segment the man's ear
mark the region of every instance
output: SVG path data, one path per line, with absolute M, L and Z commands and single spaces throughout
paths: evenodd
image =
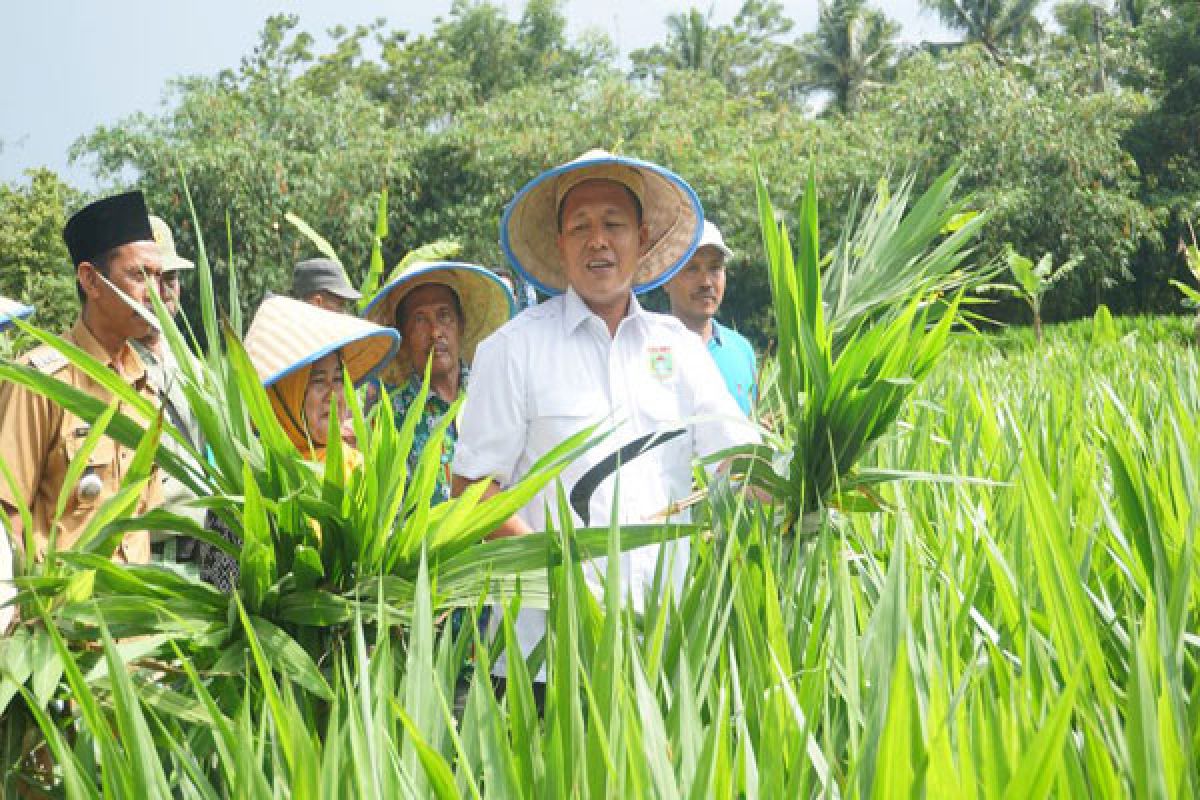
M 639 255 L 644 255 L 648 247 L 649 239 L 649 233 L 648 226 L 644 221 L 639 227 Z
M 99 269 L 91 261 L 81 261 L 77 267 L 76 277 L 82 287 L 86 296 L 90 299 L 94 298 L 100 291 Z

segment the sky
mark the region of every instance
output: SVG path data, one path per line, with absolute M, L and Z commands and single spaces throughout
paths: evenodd
M 236 64 L 253 48 L 265 19 L 275 12 L 297 13 L 302 29 L 318 35 L 338 24 L 349 27 L 383 17 L 390 27 L 420 33 L 431 31 L 434 18 L 448 13 L 452 1 L 308 0 L 207 0 L 200 2 L 165 0 L 0 0 L 0 182 L 22 181 L 26 169 L 45 165 L 81 188 L 96 188 L 89 162 L 68 163 L 68 150 L 75 140 L 102 125 L 112 125 L 135 113 L 159 114 L 165 107 L 167 82 L 176 76 L 211 75 Z M 710 9 L 715 23 L 730 21 L 743 0 L 567 0 L 564 7 L 571 36 L 592 28 L 606 32 L 623 54 L 664 39 L 666 15 L 693 7 Z M 875 5 L 902 24 L 904 41 L 943 40 L 954 38 L 915 0 L 876 0 Z M 785 13 L 796 22 L 797 32 L 815 28 L 817 0 L 784 0 Z M 503 0 L 512 18 L 518 17 L 525 0 Z M 319 35 L 318 49 L 329 41 Z

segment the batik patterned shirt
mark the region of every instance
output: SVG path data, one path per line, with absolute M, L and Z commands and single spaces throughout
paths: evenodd
M 407 461 L 409 476 L 414 474 L 420 459 L 436 427 L 452 406 L 431 390 L 426 398 L 424 411 L 415 427 L 413 443 Z M 451 499 L 450 469 L 454 456 L 458 433 L 456 421 L 448 427 L 444 436 L 436 485 L 431 502 L 435 504 Z M 423 377 L 414 373 L 402 387 L 387 387 L 392 403 L 396 428 L 401 428 L 410 407 L 416 402 L 422 387 Z M 460 365 L 459 384 L 460 393 L 466 390 L 469 372 L 465 365 Z

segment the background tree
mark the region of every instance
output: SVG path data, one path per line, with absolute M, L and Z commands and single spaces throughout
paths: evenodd
M 1016 20 L 1036 6 L 1011 0 L 987 7 L 986 44 L 909 57 L 895 67 L 894 24 L 863 0 L 833 0 L 822 8 L 818 31 L 798 37 L 778 0 L 747 0 L 728 22 L 699 12 L 679 14 L 660 43 L 633 55 L 633 73 L 621 72 L 611 43 L 598 34 L 569 38 L 560 0 L 531 0 L 513 17 L 493 2 L 461 0 L 426 34 L 415 37 L 379 22 L 332 30 L 322 45 L 287 15 L 270 17 L 254 50 L 241 63 L 212 77 L 176 81 L 164 112 L 131 117 L 82 139 L 72 152 L 93 161 L 102 182 L 115 187 L 133 177 L 176 228 L 185 252 L 194 240 L 182 201 L 178 167 L 187 174 L 221 279 L 227 274 L 226 211 L 232 224 L 233 260 L 245 273 L 243 301 L 249 309 L 267 289 L 285 289 L 292 261 L 311 253 L 310 244 L 282 219 L 291 210 L 326 235 L 357 279 L 369 253 L 376 198 L 385 185 L 391 196 L 386 260 L 432 239 L 454 238 L 464 243 L 462 257 L 499 267 L 496 222 L 514 190 L 539 171 L 597 145 L 665 162 L 695 185 L 706 208 L 737 251 L 724 315 L 764 344 L 773 334 L 753 196 L 749 192 L 752 157 L 760 159 L 785 217 L 801 191 L 810 154 L 821 157 L 823 233 L 834 237 L 859 192 L 885 175 L 916 174 L 918 192 L 940 171 L 957 164 L 976 207 L 994 212 L 979 249 L 982 263 L 999 258 L 1007 241 L 1022 253 L 1051 253 L 1056 263 L 1078 254 L 1081 261 L 1047 299 L 1047 320 L 1089 313 L 1102 299 L 1119 311 L 1178 309 L 1177 297 L 1166 282 L 1182 267 L 1173 247 L 1182 215 L 1195 212 L 1200 184 L 1196 165 L 1195 16 L 1185 0 L 1129 0 L 1105 17 L 1102 38 L 1106 82 L 1097 84 L 1097 54 L 1083 29 L 1033 43 L 1019 61 L 995 58 L 1017 45 Z M 813 118 L 805 109 L 814 91 L 833 91 L 839 113 Z M 1000 318 L 1024 319 L 1016 304 L 993 309 Z
M 981 44 L 993 58 L 1003 61 L 1007 52 L 1021 47 L 1041 34 L 1042 26 L 1035 13 L 1042 0 L 920 0 L 923 6 L 935 12 L 946 27 L 960 32 L 967 43 Z
M 83 195 L 63 182 L 49 169 L 37 169 L 26 172 L 27 183 L 0 184 L 0 294 L 23 301 L 36 309 L 36 321 L 41 327 L 60 332 L 65 331 L 71 324 L 79 308 L 75 287 L 74 270 L 62 236 L 62 230 L 68 215 L 83 204 Z M 22 350 L 28 343 L 23 338 L 15 343 L 14 350 Z
M 822 4 L 816 31 L 801 40 L 800 49 L 809 87 L 830 92 L 833 97 L 833 105 L 844 113 L 857 110 L 864 92 L 882 85 L 888 80 L 896 53 L 895 39 L 900 29 L 899 25 L 879 11 L 868 7 L 866 0 L 833 0 Z
M 803 88 L 797 72 L 799 65 L 794 45 L 784 39 L 794 26 L 778 0 L 746 0 L 730 23 L 718 25 L 713 22 L 711 9 L 706 14 L 694 9 L 669 15 L 665 21 L 667 32 L 665 41 L 630 53 L 631 75 L 635 80 L 660 81 L 667 70 L 698 72 L 717 80 L 732 94 L 755 95 L 766 102 L 795 102 L 803 99 Z
M 1077 85 L 1090 83 L 1090 64 L 1067 59 L 1048 65 L 1044 75 L 1015 73 L 994 61 L 981 49 L 972 46 L 939 61 L 923 54 L 905 62 L 896 83 L 868 96 L 862 112 L 846 122 L 840 141 L 859 151 L 864 171 L 902 164 L 926 177 L 957 163 L 963 171 L 962 188 L 974 192 L 974 206 L 993 212 L 981 246 L 986 256 L 999 257 L 1008 241 L 1021 252 L 1052 253 L 1056 264 L 1078 255 L 1081 263 L 1058 286 L 1044 315 L 1048 320 L 1090 313 L 1101 300 L 1125 309 L 1130 301 L 1128 287 L 1141 246 L 1157 239 L 1155 216 L 1140 202 L 1137 165 L 1121 147 L 1122 138 L 1145 110 L 1145 100 L 1132 94 L 1078 92 Z M 857 173 L 865 183 L 868 173 Z
M 704 13 L 694 7 L 686 11 L 669 14 L 664 20 L 667 33 L 665 41 L 631 53 L 630 60 L 634 66 L 633 73 L 636 77 L 660 77 L 666 69 L 701 72 L 724 82 L 730 77 L 729 68 L 732 53 L 723 52 L 722 32 L 712 24 L 712 10 Z
M 283 220 L 288 210 L 311 222 L 339 246 L 351 276 L 361 276 L 369 254 L 374 221 L 373 200 L 384 185 L 389 185 L 400 238 L 404 236 L 403 210 L 409 191 L 407 157 L 412 142 L 402 129 L 385 127 L 383 110 L 356 87 L 339 82 L 329 95 L 318 94 L 292 74 L 313 61 L 304 36 L 287 37 L 295 19 L 278 17 L 269 22 L 257 49 L 239 68 L 216 77 L 180 80 L 170 87 L 176 99 L 172 110 L 160 117 L 137 115 L 110 127 L 101 127 L 72 147 L 76 157 L 92 157 L 100 179 L 116 183 L 132 171 L 147 194 L 150 209 L 171 223 L 182 251 L 189 252 L 196 241 L 182 189 L 181 172 L 189 180 L 202 231 L 222 284 L 230 267 L 226 219 L 231 223 L 233 257 L 248 310 L 267 290 L 286 291 L 292 266 L 297 260 L 316 254 L 310 243 Z
M 1149 248 L 1143 253 L 1137 291 L 1164 308 L 1174 301 L 1174 292 L 1167 287 L 1168 278 L 1183 279 L 1187 274 L 1182 247 L 1188 241 L 1187 222 L 1200 218 L 1200 4 L 1190 0 L 1165 0 L 1147 11 L 1137 31 L 1143 55 L 1151 65 L 1140 85 L 1156 102 L 1129 132 L 1124 143 L 1144 176 L 1141 185 L 1144 203 L 1161 217 L 1165 248 Z

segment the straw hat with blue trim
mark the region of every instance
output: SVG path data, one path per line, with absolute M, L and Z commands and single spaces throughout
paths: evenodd
M 578 184 L 588 180 L 611 180 L 626 186 L 640 202 L 648 232 L 647 250 L 640 258 L 633 291 L 640 293 L 656 288 L 671 278 L 690 258 L 700 239 L 704 217 L 702 207 L 695 193 L 683 179 L 663 167 L 638 159 L 615 155 L 601 149 L 593 149 L 572 161 L 543 173 L 521 189 L 505 210 L 500 224 L 500 242 L 506 257 L 529 282 L 547 294 L 559 294 L 567 288 L 567 281 L 557 246 L 558 212 L 565 195 Z
M 270 295 L 262 303 L 256 313 L 244 340 L 246 351 L 264 385 L 268 387 L 294 374 L 305 373 L 312 364 L 334 351 L 340 351 L 342 361 L 353 383 L 357 385 L 368 378 L 393 355 L 399 345 L 399 336 L 394 330 L 351 316 L 323 309 L 289 297 Z
M 515 314 L 515 301 L 510 290 L 496 274 L 484 267 L 467 263 L 444 261 L 414 263 L 380 290 L 363 312 L 368 320 L 382 326 L 396 326 L 396 310 L 402 300 L 417 287 L 432 284 L 445 285 L 458 296 L 464 317 L 464 330 L 461 342 L 461 359 L 471 365 L 477 345 Z M 413 372 L 413 366 L 407 353 L 401 350 L 379 375 L 389 385 L 403 385 Z
M 14 319 L 24 319 L 31 315 L 34 311 L 33 307 L 24 304 L 6 297 L 0 296 L 0 332 L 11 326 Z

